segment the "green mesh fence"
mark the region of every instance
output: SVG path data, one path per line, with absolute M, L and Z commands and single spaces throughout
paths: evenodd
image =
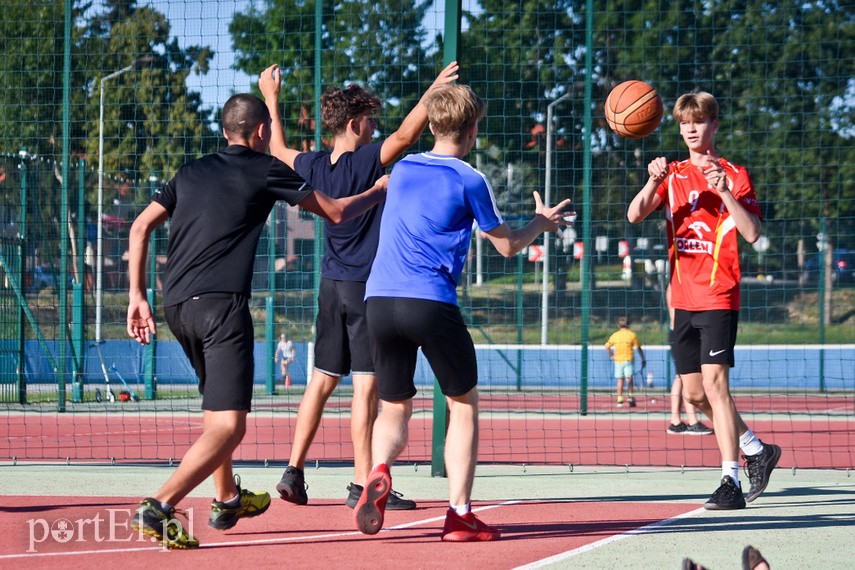
M 129 224 L 182 163 L 221 147 L 218 110 L 231 93 L 253 91 L 259 71 L 276 62 L 283 70 L 281 106 L 289 145 L 304 151 L 328 145 L 330 138 L 319 126 L 317 100 L 321 89 L 356 82 L 371 88 L 383 101 L 376 138 L 391 135 L 447 60 L 459 60 L 462 79 L 489 103 L 476 148 L 467 159 L 490 179 L 504 217 L 514 227 L 532 216 L 535 189 L 552 203 L 570 197 L 578 216 L 575 226 L 508 260 L 476 233 L 458 297 L 478 349 L 482 413 L 480 461 L 496 462 L 715 467 L 720 459 L 713 439 L 666 435 L 673 368 L 667 346 L 668 314 L 663 292 L 669 272 L 662 214 L 631 226 L 625 209 L 644 181 L 651 158 L 687 156 L 670 110 L 679 94 L 698 88 L 714 93 L 722 107 L 717 149 L 752 174 L 764 217 L 761 241 L 739 245 L 743 277 L 737 364 L 730 375 L 738 409 L 759 436 L 784 446 L 783 466 L 852 468 L 855 426 L 855 91 L 852 53 L 855 11 L 845 2 L 554 1 L 409 2 L 180 1 L 0 2 L 0 334 L 0 456 L 24 460 L 160 461 L 179 458 L 202 429 L 193 371 L 167 329 L 158 303 L 169 225 L 153 235 L 150 292 L 161 325 L 153 347 L 140 349 L 125 335 L 127 244 Z M 275 208 L 259 245 L 252 303 L 256 338 L 256 394 L 248 433 L 237 459 L 286 463 L 299 402 L 310 373 L 321 229 L 313 216 L 281 204 Z M 613 85 L 637 78 L 656 86 L 667 110 L 659 130 L 642 140 L 621 140 L 605 124 L 602 105 Z M 615 409 L 614 376 L 603 346 L 622 314 L 630 317 L 648 356 L 648 368 L 635 371 L 637 409 Z M 308 461 L 353 461 L 349 430 L 350 378 L 344 378 L 331 400 Z M 432 455 L 432 374 L 421 361 L 411 442 L 401 462 L 430 462 Z M 298 347 L 291 388 L 283 387 L 272 357 L 283 331 Z M 433 142 L 428 132 L 410 151 L 428 150 Z

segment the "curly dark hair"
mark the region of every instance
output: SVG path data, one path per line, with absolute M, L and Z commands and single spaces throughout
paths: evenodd
M 356 84 L 350 84 L 345 89 L 337 88 L 327 88 L 321 97 L 321 106 L 322 124 L 335 136 L 341 134 L 345 129 L 349 120 L 358 118 L 365 113 L 377 111 L 381 105 L 380 99 L 367 90 Z

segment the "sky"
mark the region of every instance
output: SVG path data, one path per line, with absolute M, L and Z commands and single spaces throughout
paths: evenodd
M 187 80 L 188 87 L 192 90 L 200 92 L 206 107 L 213 108 L 221 106 L 233 92 L 249 91 L 252 79 L 247 75 L 231 68 L 235 58 L 228 27 L 235 12 L 245 10 L 250 3 L 248 0 L 221 1 L 216 0 L 152 0 L 147 4 L 165 14 L 171 25 L 171 36 L 176 37 L 182 47 L 189 45 L 208 45 L 216 52 L 209 71 L 206 75 L 190 74 Z
M 249 91 L 253 78 L 232 68 L 235 57 L 228 28 L 234 13 L 244 11 L 251 4 L 251 0 L 150 0 L 137 2 L 139 6 L 149 5 L 166 15 L 171 25 L 171 36 L 176 37 L 182 47 L 189 45 L 208 45 L 216 52 L 208 74 L 201 76 L 192 74 L 188 77 L 187 84 L 190 89 L 201 93 L 204 104 L 209 108 L 218 108 L 235 92 Z M 441 18 L 442 6 L 445 0 L 433 0 L 433 6 L 425 17 L 426 25 L 431 28 L 427 20 Z

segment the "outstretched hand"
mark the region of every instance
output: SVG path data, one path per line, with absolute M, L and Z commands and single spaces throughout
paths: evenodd
M 274 64 L 261 72 L 258 82 L 259 89 L 266 100 L 278 101 L 281 85 L 281 73 L 278 64 Z
M 538 191 L 534 191 L 533 195 L 535 202 L 535 213 L 543 218 L 545 222 L 544 230 L 554 232 L 561 226 L 569 225 L 575 218 L 575 212 L 566 212 L 565 210 L 571 203 L 571 199 L 566 199 L 562 201 L 554 207 L 545 207 Z

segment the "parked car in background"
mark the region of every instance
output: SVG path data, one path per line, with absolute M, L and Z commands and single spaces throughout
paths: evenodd
M 833 284 L 851 284 L 855 283 L 855 250 L 851 249 L 834 249 L 832 256 L 832 266 L 831 279 Z M 803 268 L 803 278 L 805 282 L 814 283 L 818 282 L 820 273 L 823 266 L 823 254 L 819 252 L 806 261 Z

